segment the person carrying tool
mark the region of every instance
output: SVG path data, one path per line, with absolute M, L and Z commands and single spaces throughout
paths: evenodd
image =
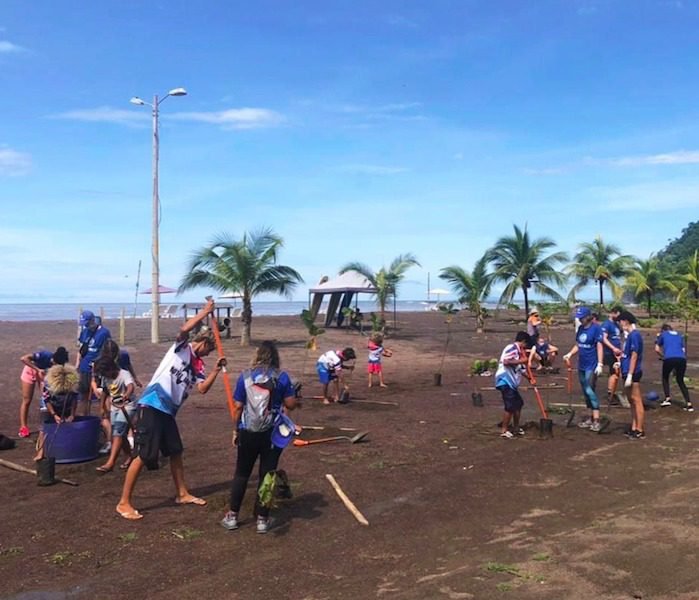
M 195 385 L 199 393 L 206 394 L 227 362 L 225 358 L 219 358 L 213 371 L 206 376 L 203 359 L 216 348 L 210 330 L 201 330 L 189 344 L 188 337 L 191 332 L 214 311 L 214 302 L 210 298 L 202 310 L 182 325 L 175 343 L 169 349 L 155 372 L 138 403 L 138 422 L 135 439 L 135 455 L 127 471 L 121 496 L 115 511 L 125 519 L 136 520 L 144 517 L 132 506 L 132 494 L 144 464 L 148 470 L 158 469 L 159 453 L 170 457 L 170 466 L 177 493 L 175 503 L 180 504 L 206 505 L 206 501 L 189 493 L 184 480 L 183 447 L 175 418 L 178 411 Z
M 343 350 L 331 350 L 326 352 L 320 356 L 317 362 L 316 367 L 320 382 L 323 386 L 323 404 L 329 404 L 340 401 L 340 385 L 342 385 L 344 390 L 348 391 L 349 388 L 344 379 L 343 370 L 354 370 L 354 365 L 345 365 L 344 362 L 356 359 L 354 348 L 348 347 Z M 333 397 L 328 396 L 328 390 L 330 382 L 334 382 L 335 392 Z
M 625 393 L 630 405 L 632 421 L 628 437 L 632 440 L 637 440 L 645 438 L 644 421 L 645 410 L 641 393 L 640 382 L 642 378 L 643 338 L 641 334 L 636 328 L 636 317 L 628 311 L 622 311 L 619 316 L 619 322 L 626 337 L 621 360 L 621 371 Z
M 671 402 L 669 378 L 674 370 L 677 385 L 680 389 L 685 402 L 684 410 L 690 412 L 694 411 L 693 405 L 690 399 L 689 392 L 684 380 L 687 365 L 686 350 L 683 336 L 676 331 L 668 324 L 663 324 L 655 342 L 655 351 L 663 361 L 662 372 L 662 382 L 665 398 L 659 406 L 663 407 L 670 406 Z
M 591 414 L 577 425 L 598 433 L 602 428 L 600 421 L 600 405 L 595 389 L 596 381 L 603 370 L 603 346 L 602 342 L 603 336 L 601 326 L 593 322 L 593 316 L 589 307 L 581 306 L 576 309 L 575 316 L 581 323 L 576 333 L 576 343 L 572 348 L 563 358 L 566 364 L 570 362 L 572 356 L 578 354 L 578 376 L 580 385 L 586 400 L 586 404 Z
M 280 360 L 276 343 L 264 340 L 257 349 L 250 369 L 245 370 L 238 378 L 234 394 L 235 407 L 234 426 L 234 443 L 237 447 L 236 469 L 231 485 L 230 508 L 221 521 L 221 526 L 228 530 L 239 529 L 238 515 L 255 462 L 259 459 L 259 471 L 258 492 L 268 473 L 276 471 L 283 448 L 275 444 L 273 434 L 275 427 L 287 427 L 286 437 L 294 437 L 293 424 L 284 421 L 282 414 L 297 407 L 296 392 L 288 374 L 280 369 Z M 271 525 L 269 506 L 262 504 L 258 493 L 255 503 L 256 531 L 260 534 L 267 533 Z
M 607 321 L 603 322 L 601 326 L 603 335 L 603 364 L 608 367 L 609 376 L 607 390 L 607 399 L 608 405 L 617 404 L 623 404 L 622 400 L 614 397 L 622 395 L 616 393 L 620 372 L 619 362 L 622 352 L 621 330 L 617 322 L 622 309 L 618 305 L 611 308 Z
M 526 433 L 519 425 L 523 400 L 518 390 L 522 375 L 526 370 L 526 366 L 528 362 L 527 349 L 530 343 L 530 337 L 525 331 L 521 331 L 516 334 L 515 341 L 504 348 L 501 354 L 495 376 L 495 388 L 501 392 L 504 406 L 504 412 L 502 421 L 501 438 L 512 439 L 517 435 L 522 436 Z M 512 432 L 509 428 L 512 420 Z
M 378 377 L 379 385 L 383 388 L 387 387 L 383 379 L 382 356 L 391 357 L 393 352 L 383 346 L 383 335 L 379 332 L 374 332 L 370 337 L 368 344 L 368 365 L 367 369 L 368 375 L 368 387 L 371 388 L 373 384 L 373 377 L 375 373 Z
M 66 422 L 70 422 L 74 420 L 78 396 L 79 375 L 75 367 L 67 364 L 68 358 L 66 351 L 65 363 L 56 364 L 48 369 L 45 376 L 42 397 L 42 420 L 45 425 L 54 424 L 59 425 Z M 42 428 L 37 443 L 37 453 L 33 459 L 37 462 L 44 458 L 46 435 Z M 56 430 L 52 436 L 55 438 Z
M 132 425 L 137 408 L 134 396 L 135 383 L 130 371 L 121 367 L 119 362 L 120 352 L 118 344 L 111 339 L 105 342 L 99 358 L 94 362 L 93 375 L 95 386 L 100 392 L 100 399 L 103 412 L 110 415 L 111 443 L 110 452 L 107 462 L 95 469 L 101 474 L 112 472 L 120 452 L 122 449 L 127 459 L 121 466 L 122 471 L 127 469 L 131 462 L 131 447 L 128 440 L 127 434 Z

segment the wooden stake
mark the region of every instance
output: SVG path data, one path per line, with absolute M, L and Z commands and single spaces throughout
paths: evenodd
M 342 490 L 332 474 L 326 474 L 325 477 L 333 487 L 343 503 L 360 524 L 367 526 L 370 525 L 366 519 Z
M 16 463 L 11 462 L 0 458 L 0 465 L 13 470 L 30 474 L 37 476 L 36 470 L 25 467 Z M 79 484 L 72 480 L 60 478 L 56 477 L 55 480 L 59 482 L 67 484 L 73 486 L 78 486 Z

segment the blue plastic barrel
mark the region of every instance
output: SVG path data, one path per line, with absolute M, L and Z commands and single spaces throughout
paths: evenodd
M 97 458 L 99 449 L 99 438 L 101 427 L 100 418 L 96 416 L 81 416 L 75 418 L 74 422 L 58 424 L 52 423 L 43 425 L 43 431 L 46 435 L 45 446 L 45 452 L 46 456 L 55 458 L 55 462 L 61 464 L 84 462 Z

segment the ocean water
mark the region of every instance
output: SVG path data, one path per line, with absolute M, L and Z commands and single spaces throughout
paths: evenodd
M 90 309 L 97 315 L 103 314 L 105 319 L 118 319 L 123 309 L 128 318 L 136 317 L 143 318 L 145 312 L 150 310 L 150 302 L 139 303 L 135 308 L 133 303 L 80 304 L 74 303 L 0 304 L 0 321 L 77 321 L 81 309 Z M 304 308 L 308 308 L 308 303 L 304 301 L 253 301 L 253 315 L 268 316 L 299 315 Z M 398 300 L 396 304 L 396 311 L 405 312 L 423 311 L 428 308 L 426 302 L 417 300 Z M 358 306 L 365 315 L 378 310 L 375 302 L 359 300 Z M 218 306 L 241 307 L 240 302 L 233 303 L 219 302 Z M 161 306 L 181 303 L 162 301 Z M 392 312 L 393 308 L 392 304 L 387 308 L 387 312 Z M 181 310 L 177 315 L 182 316 Z

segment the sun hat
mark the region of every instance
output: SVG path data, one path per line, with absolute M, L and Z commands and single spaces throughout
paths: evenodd
M 295 424 L 285 413 L 280 412 L 275 420 L 275 424 L 272 432 L 271 441 L 275 447 L 283 449 L 288 445 L 295 435 Z
M 538 314 L 538 310 L 536 308 L 532 308 L 529 312 L 529 314 L 530 316 L 536 314 Z
M 86 310 L 81 313 L 79 320 L 79 324 L 82 326 L 87 325 L 87 324 L 95 319 L 95 316 L 93 312 L 88 310 Z
M 588 307 L 584 306 L 581 306 L 576 309 L 575 316 L 576 318 L 581 320 L 592 315 L 591 311 Z

